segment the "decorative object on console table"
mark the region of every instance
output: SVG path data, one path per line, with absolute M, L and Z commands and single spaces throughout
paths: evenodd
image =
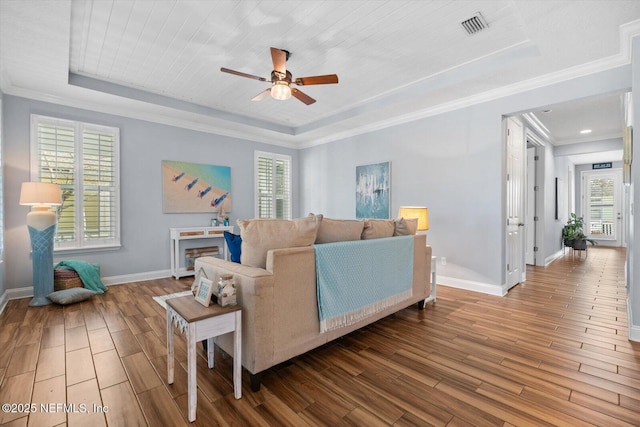
M 382 163 L 358 166 L 356 168 L 356 218 L 361 219 L 367 218 L 378 219 L 390 219 L 390 203 L 391 179 L 390 162 L 384 162 Z
M 398 213 L 398 219 L 402 218 L 407 219 L 417 219 L 417 232 L 423 231 L 425 235 L 429 227 L 428 212 L 428 208 L 424 207 L 414 206 L 400 206 Z
M 51 206 L 58 206 L 62 204 L 61 191 L 59 185 L 51 183 L 31 182 L 26 182 L 22 184 L 19 204 L 31 206 L 31 210 L 27 215 L 27 224 L 31 240 L 33 273 L 34 296 L 28 305 L 33 306 L 40 306 L 52 303 L 46 296 L 54 291 L 53 264 L 53 250 L 56 227 L 56 213 L 51 210 Z

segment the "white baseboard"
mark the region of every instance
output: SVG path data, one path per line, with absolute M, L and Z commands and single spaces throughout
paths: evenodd
M 439 286 L 441 285 L 446 286 L 477 292 L 498 296 L 502 296 L 506 295 L 506 291 L 500 286 L 479 282 L 453 278 L 439 275 L 437 275 L 436 279 Z
M 640 342 L 640 326 L 633 324 L 633 314 L 630 301 L 627 297 L 627 314 L 628 320 L 629 340 L 633 341 Z
M 103 282 L 106 286 L 116 285 L 135 282 L 150 280 L 154 280 L 164 278 L 171 277 L 170 270 L 161 270 L 157 271 L 138 273 L 117 276 L 105 277 L 101 278 Z
M 121 284 L 148 280 L 152 280 L 166 278 L 171 276 L 170 270 L 162 270 L 158 271 L 140 273 L 125 275 L 106 277 L 101 278 L 102 282 L 107 286 L 117 285 Z M 27 287 L 8 289 L 0 296 L 0 314 L 3 312 L 9 300 L 33 297 L 33 286 Z
M 552 262 L 558 258 L 562 257 L 564 254 L 562 249 L 557 252 L 546 258 L 545 259 L 545 266 L 547 266 Z

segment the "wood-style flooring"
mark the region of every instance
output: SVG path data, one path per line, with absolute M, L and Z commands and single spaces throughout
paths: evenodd
M 243 380 L 243 398 L 233 399 L 231 358 L 216 351 L 216 367 L 210 371 L 199 347 L 197 425 L 269 426 L 346 425 L 369 426 L 497 426 L 592 425 L 605 426 L 640 425 L 640 343 L 628 342 L 623 248 L 590 247 L 586 259 L 567 255 L 545 268 L 528 268 L 528 280 L 512 289 L 506 297 L 496 297 L 445 287 L 438 289 L 438 300 L 421 311 L 414 306 L 266 372 L 260 392 L 251 393 L 246 371 Z M 164 311 L 151 297 L 188 289 L 192 279 L 163 279 L 109 287 L 108 293 L 71 306 L 28 307 L 29 299 L 10 301 L 0 318 L 0 403 L 14 404 L 15 412 L 0 412 L 0 425 L 23 426 L 176 426 L 187 425 L 186 353 L 184 336 L 176 334 L 176 379 L 174 385 L 166 385 L 166 345 Z

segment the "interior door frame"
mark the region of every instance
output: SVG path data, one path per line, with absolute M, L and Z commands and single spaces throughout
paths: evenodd
M 503 290 L 505 294 L 513 286 L 526 280 L 525 247 L 524 207 L 526 172 L 526 139 L 525 124 L 517 117 L 506 115 L 503 119 L 504 175 L 503 185 L 504 191 L 504 231 L 504 286 Z M 516 169 L 522 175 L 517 177 L 511 176 L 510 139 L 511 135 L 517 136 L 521 145 L 519 149 L 520 163 Z M 515 198 L 515 204 L 510 203 L 511 194 L 510 187 L 515 188 L 519 187 L 519 193 Z M 516 217 L 512 216 L 510 211 L 516 206 L 518 211 Z M 509 134 L 514 127 L 518 128 L 516 132 Z

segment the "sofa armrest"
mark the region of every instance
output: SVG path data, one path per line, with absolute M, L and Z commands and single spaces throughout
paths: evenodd
M 264 360 L 269 362 L 273 359 L 274 327 L 274 288 L 275 278 L 273 274 L 265 269 L 247 266 L 213 257 L 199 257 L 195 263 L 195 270 L 203 269 L 209 279 L 216 283 L 222 274 L 232 274 L 236 283 L 238 303 L 242 309 L 242 365 L 252 373 L 261 372 Z M 228 353 L 232 355 L 233 345 L 233 339 L 232 334 L 227 334 L 216 339 L 216 343 Z

